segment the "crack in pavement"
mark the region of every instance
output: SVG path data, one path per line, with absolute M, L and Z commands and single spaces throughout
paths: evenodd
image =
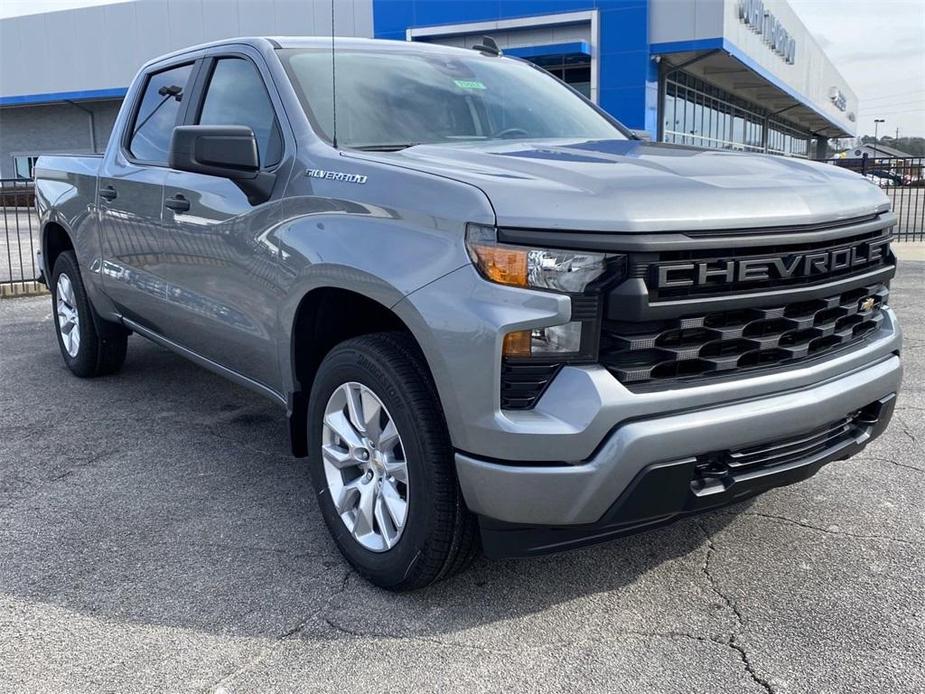
M 492 655 L 522 655 L 525 651 L 532 652 L 556 651 L 583 645 L 600 645 L 605 642 L 629 638 L 684 640 L 694 641 L 700 644 L 716 645 L 733 650 L 739 659 L 745 663 L 746 670 L 755 682 L 763 686 L 761 678 L 755 673 L 750 664 L 744 656 L 744 650 L 739 646 L 719 637 L 700 635 L 682 631 L 660 631 L 629 629 L 620 629 L 619 633 L 607 638 L 570 639 L 533 645 L 522 644 L 515 648 L 492 647 L 459 640 L 448 640 L 418 635 L 397 634 L 379 630 L 356 630 L 337 623 L 330 617 L 324 615 L 323 620 L 334 631 L 356 639 L 378 638 L 411 643 L 429 644 L 451 649 L 465 649 Z M 765 687 L 765 691 L 771 692 L 770 688 Z
M 895 466 L 920 472 L 925 472 L 925 468 L 922 468 L 904 463 L 899 462 L 890 458 L 879 456 L 858 456 L 856 460 L 874 460 L 889 463 Z
M 521 645 L 516 648 L 505 648 L 491 647 L 459 640 L 450 640 L 418 635 L 398 634 L 380 630 L 359 630 L 337 623 L 333 617 L 327 613 L 327 607 L 321 615 L 323 622 L 332 630 L 356 639 L 372 638 L 391 639 L 396 641 L 434 645 L 444 648 L 472 650 L 481 653 L 495 655 L 523 654 L 524 650 L 536 652 L 555 650 L 577 646 L 586 643 L 600 645 L 601 639 L 597 638 L 560 640 L 536 645 Z M 735 641 L 737 635 L 734 631 L 728 638 L 700 635 L 682 631 L 662 631 L 630 629 L 621 629 L 611 640 L 623 638 L 680 639 L 693 641 L 702 644 L 715 644 L 732 650 L 742 662 L 745 670 L 751 679 L 768 694 L 775 694 L 771 686 L 755 670 L 744 648 Z M 707 538 L 709 548 L 707 559 L 702 567 L 713 591 L 718 595 L 734 614 L 739 630 L 744 623 L 744 619 L 737 607 L 718 587 L 709 570 L 709 560 L 715 550 L 712 539 L 701 526 Z
M 751 511 L 745 511 L 735 514 L 720 512 L 723 515 L 732 517 L 737 516 L 751 516 L 773 520 L 811 530 L 837 536 L 841 536 L 853 539 L 892 542 L 917 547 L 925 546 L 925 543 L 920 543 L 904 539 L 878 535 L 865 535 L 826 528 L 783 516 L 763 512 Z
M 908 424 L 905 420 L 902 415 L 897 412 L 894 416 L 901 426 L 901 430 L 913 443 L 916 447 L 921 449 L 918 439 L 914 433 L 909 428 Z
M 723 644 L 737 653 L 747 673 L 756 684 L 769 694 L 776 694 L 769 682 L 757 673 L 745 648 L 737 640 L 741 631 L 744 629 L 746 621 L 734 600 L 721 590 L 718 582 L 711 572 L 711 562 L 716 553 L 716 547 L 712 535 L 707 529 L 701 519 L 696 519 L 696 524 L 704 535 L 707 543 L 707 549 L 701 571 L 706 578 L 710 588 L 722 601 L 734 616 L 736 625 L 725 641 L 720 640 L 716 641 Z
M 738 640 L 740 633 L 744 628 L 746 621 L 737 604 L 722 591 L 711 570 L 711 566 L 716 550 L 713 538 L 703 525 L 697 522 L 706 539 L 708 549 L 701 569 L 712 591 L 734 616 L 735 626 L 727 637 L 702 635 L 681 631 L 653 631 L 633 629 L 622 629 L 610 639 L 615 640 L 625 638 L 680 639 L 693 641 L 702 644 L 714 644 L 731 650 L 742 663 L 744 671 L 757 687 L 768 694 L 776 694 L 771 684 L 758 673 L 747 650 Z M 598 638 L 560 640 L 536 645 L 521 645 L 516 648 L 492 647 L 460 640 L 450 640 L 427 636 L 403 634 L 380 630 L 359 630 L 339 623 L 328 613 L 334 593 L 320 612 L 321 619 L 331 630 L 355 639 L 373 638 L 388 639 L 403 642 L 435 645 L 443 648 L 464 649 L 486 654 L 499 655 L 521 654 L 525 651 L 539 652 L 572 647 L 586 643 L 599 645 L 602 639 Z M 302 632 L 310 619 L 305 621 L 282 635 L 282 639 L 289 638 Z M 346 580 L 350 575 L 349 571 L 340 592 L 346 589 Z
M 329 594 L 323 605 L 290 628 L 276 635 L 273 640 L 261 649 L 258 653 L 239 665 L 212 684 L 205 687 L 204 691 L 213 694 L 223 694 L 228 691 L 225 687 L 226 683 L 240 675 L 251 670 L 259 665 L 285 642 L 296 637 L 304 631 L 308 624 L 328 609 L 332 600 L 337 596 L 346 591 L 350 577 L 353 573 L 352 569 L 347 568 L 340 585 Z

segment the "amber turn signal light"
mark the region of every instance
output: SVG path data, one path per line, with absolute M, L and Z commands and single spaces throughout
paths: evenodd
M 521 330 L 506 334 L 504 338 L 502 354 L 506 357 L 531 357 L 532 334 L 532 330 Z

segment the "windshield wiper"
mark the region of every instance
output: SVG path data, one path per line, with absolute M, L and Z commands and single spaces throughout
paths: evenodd
M 350 148 L 362 151 L 379 152 L 390 152 L 397 151 L 416 146 L 421 143 L 394 143 L 390 144 L 377 144 L 354 146 Z

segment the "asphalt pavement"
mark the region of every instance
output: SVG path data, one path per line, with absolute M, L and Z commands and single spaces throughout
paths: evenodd
M 70 377 L 53 338 L 49 297 L 0 300 L 0 692 L 124 691 L 129 692 L 390 692 L 759 692 L 924 692 L 925 677 L 925 262 L 903 262 L 891 296 L 905 328 L 905 384 L 889 432 L 855 459 L 831 464 L 809 481 L 769 493 L 749 503 L 585 550 L 539 559 L 477 563 L 467 573 L 419 592 L 397 596 L 372 588 L 350 571 L 329 540 L 309 488 L 306 467 L 287 453 L 285 414 L 277 406 L 134 336 L 123 373 L 90 382 Z

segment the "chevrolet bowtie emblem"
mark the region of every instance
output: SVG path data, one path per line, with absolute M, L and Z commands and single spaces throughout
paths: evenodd
M 875 306 L 876 301 L 874 297 L 868 297 L 861 302 L 859 307 L 861 312 L 868 312 L 872 310 Z

